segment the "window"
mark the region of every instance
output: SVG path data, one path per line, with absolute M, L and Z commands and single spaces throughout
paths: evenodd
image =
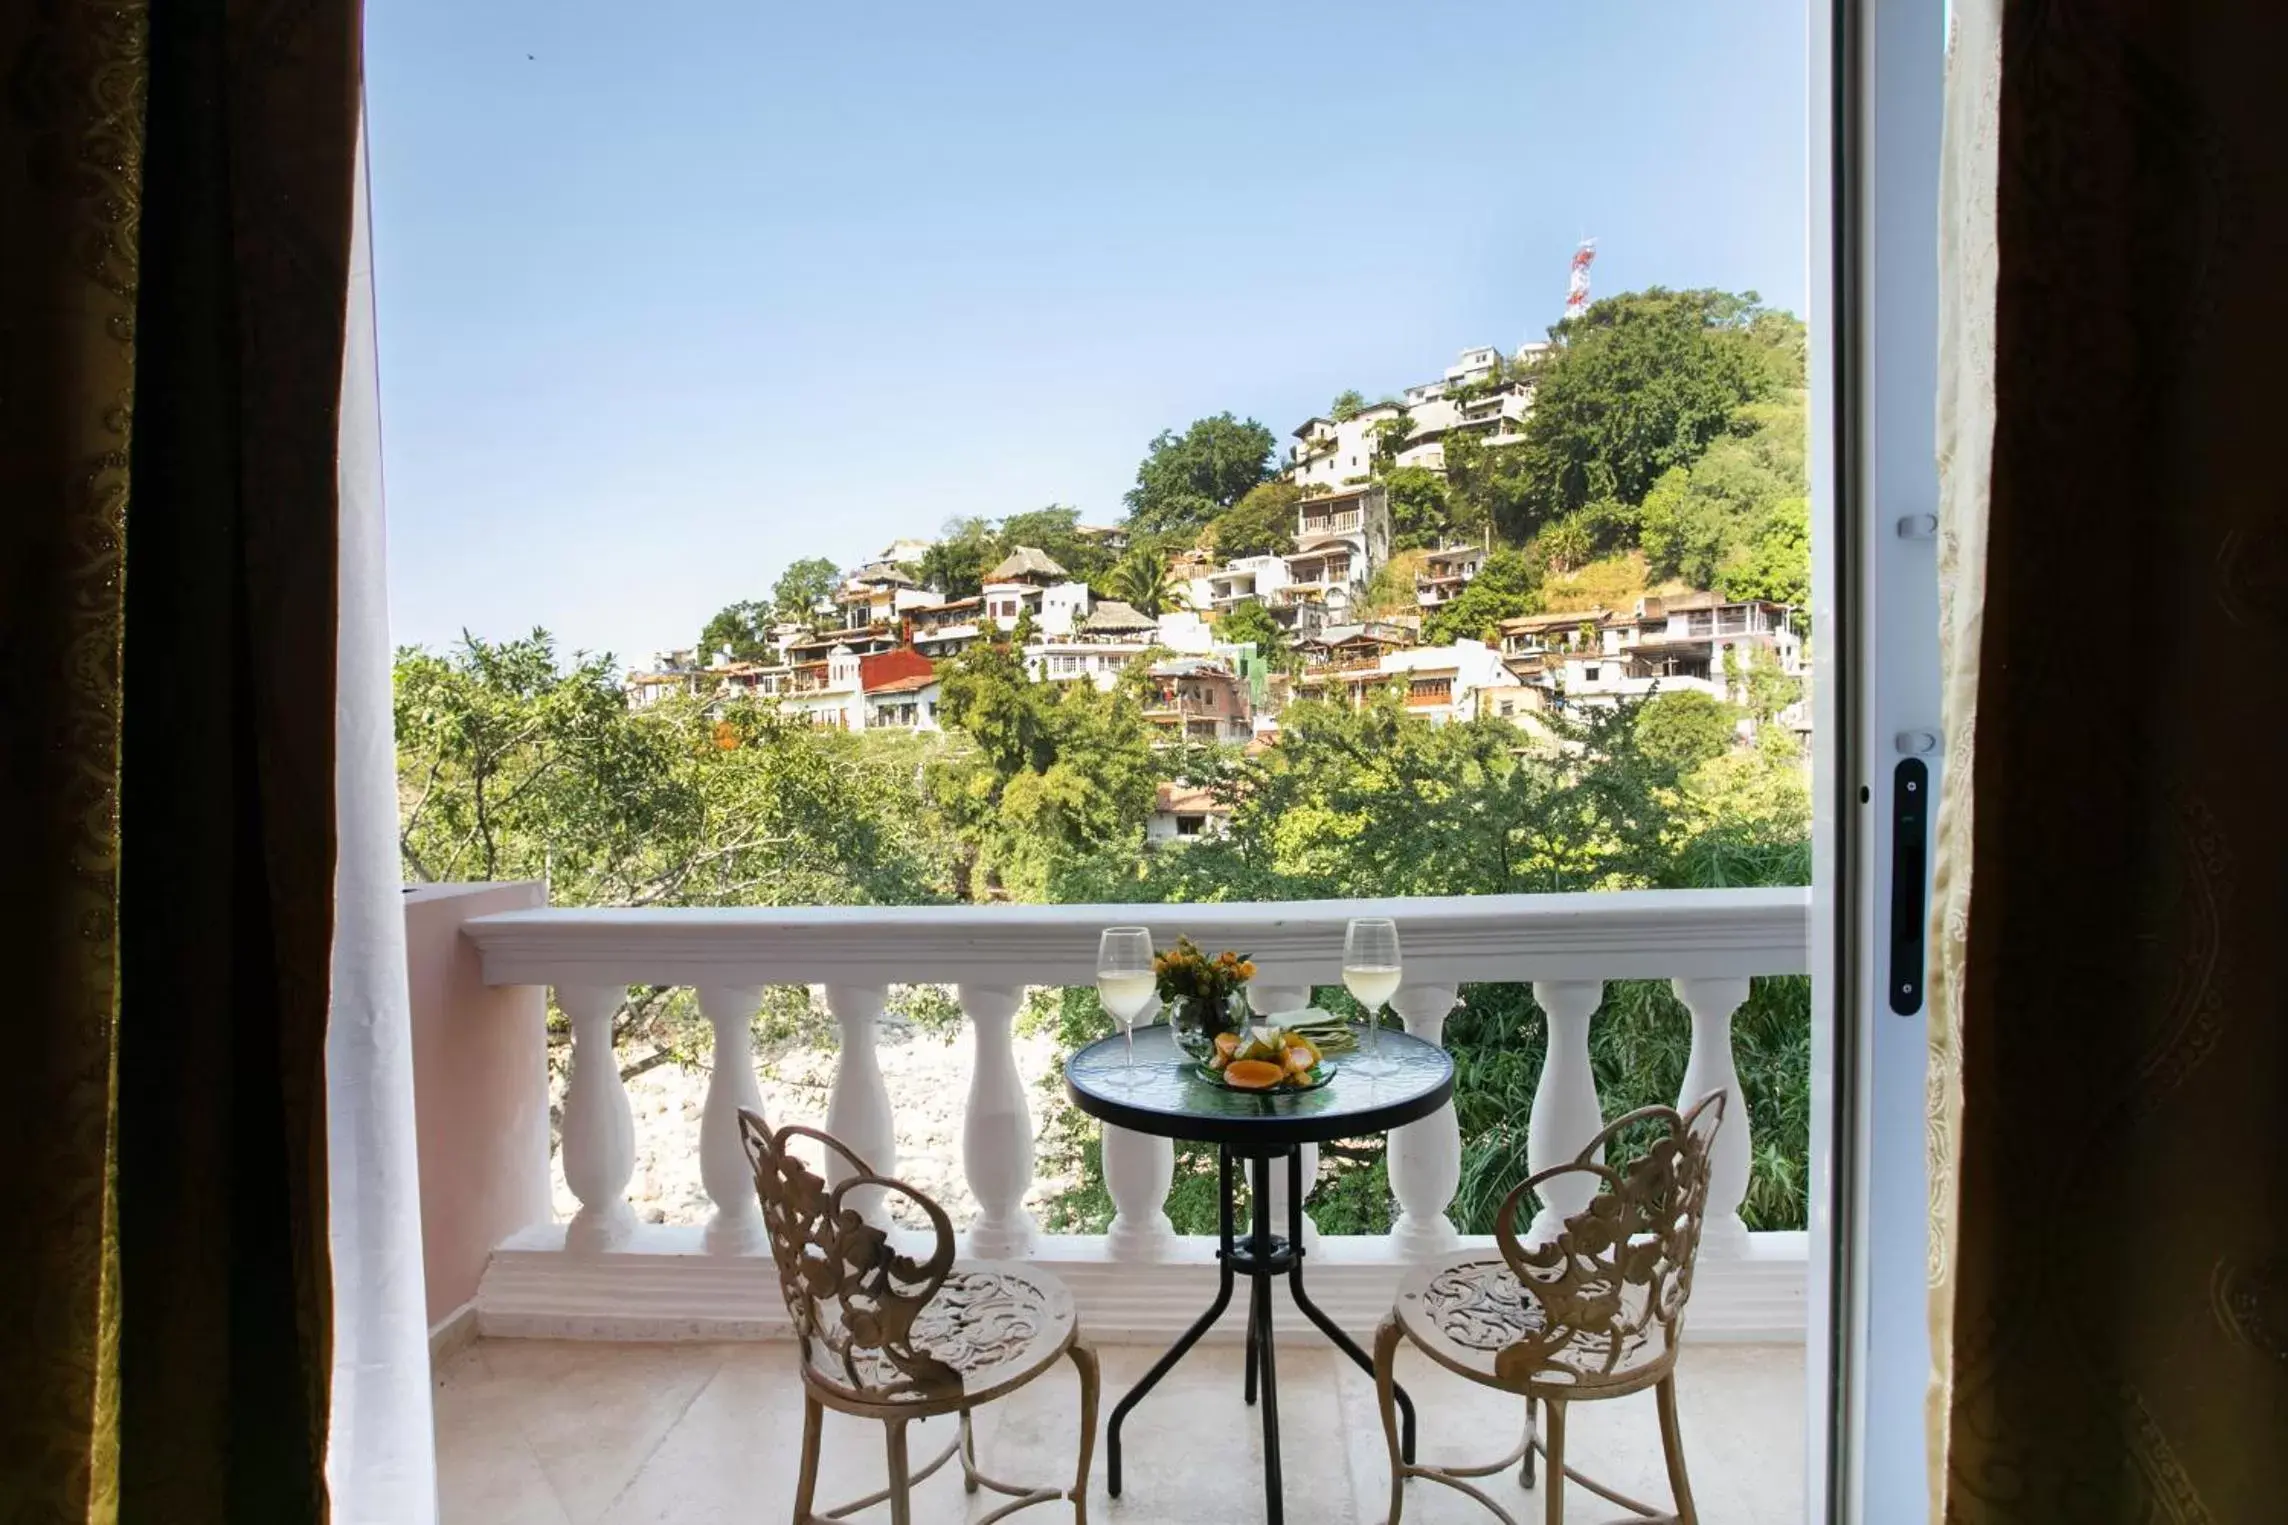
M 1601 673 L 1601 666 L 1591 665 L 1584 668 L 1584 679 L 1588 682 L 1595 682 L 1600 681 Z
M 1205 816 L 1197 814 L 1179 814 L 1176 821 L 1176 832 L 1179 837 L 1196 837 L 1203 834 L 1205 826 Z

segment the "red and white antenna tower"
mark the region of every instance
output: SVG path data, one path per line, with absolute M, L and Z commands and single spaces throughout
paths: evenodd
M 1589 301 L 1591 269 L 1596 255 L 1596 239 L 1586 237 L 1578 245 L 1571 259 L 1568 292 L 1563 315 L 1569 319 L 1582 315 Z

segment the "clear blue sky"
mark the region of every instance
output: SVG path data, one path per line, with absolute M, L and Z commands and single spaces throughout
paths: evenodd
M 787 6 L 770 0 L 372 0 L 368 60 L 394 633 L 405 644 L 551 628 L 564 645 L 634 657 L 690 642 L 715 608 L 765 591 L 789 559 L 822 554 L 846 565 L 957 514 L 999 515 L 1061 501 L 1110 522 L 1153 434 L 1225 408 L 1286 432 L 1347 386 L 1375 395 L 1434 377 L 1462 346 L 1537 338 L 1558 315 L 1572 245 L 1595 234 L 1600 293 L 1656 284 L 1747 289 L 1801 312 L 1806 278 L 1805 0 L 1513 0 L 1508 4 L 897 4 Z

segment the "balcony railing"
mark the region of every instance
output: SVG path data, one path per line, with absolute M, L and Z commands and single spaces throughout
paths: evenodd
M 471 1315 L 484 1334 L 604 1338 L 748 1337 L 785 1329 L 735 1120 L 740 1107 L 761 1107 L 749 1032 L 765 985 L 821 985 L 841 1038 L 825 1125 L 886 1174 L 896 1171 L 900 1130 L 876 1056 L 876 1031 L 891 984 L 953 985 L 974 1043 L 960 1153 L 976 1212 L 964 1228 L 964 1253 L 1053 1263 L 1105 1337 L 1171 1335 L 1194 1314 L 1213 1241 L 1175 1235 L 1163 1206 L 1174 1166 L 1170 1142 L 1106 1127 L 1101 1159 L 1115 1215 L 1104 1237 L 1043 1236 L 1023 1204 L 1035 1174 L 1035 1098 L 1018 1072 L 1011 1029 L 1028 987 L 1091 984 L 1099 929 L 1114 922 L 1148 925 L 1164 947 L 1178 937 L 1249 950 L 1258 967 L 1252 1001 L 1268 1013 L 1306 1005 L 1312 985 L 1337 982 L 1346 922 L 1357 914 L 1393 915 L 1404 929 L 1407 980 L 1392 1003 L 1410 1033 L 1437 1043 L 1464 981 L 1530 982 L 1550 1025 L 1546 1058 L 1526 1129 L 1532 1169 L 1570 1159 L 1602 1125 L 1588 1037 L 1608 979 L 1668 979 L 1691 1018 L 1684 1098 L 1738 1085 L 1730 1027 L 1754 977 L 1807 970 L 1808 892 L 1758 889 L 1204 905 L 598 910 L 542 908 L 468 915 L 459 926 L 488 990 L 549 986 L 572 1029 L 570 1067 L 561 1107 L 562 1176 L 580 1207 L 569 1223 L 495 1221 Z M 632 1115 L 612 1042 L 613 1019 L 631 985 L 690 987 L 713 1030 L 713 1063 L 694 1147 L 713 1212 L 704 1228 L 640 1223 L 626 1196 L 636 1163 Z M 1363 1331 L 1386 1309 L 1401 1267 L 1469 1244 L 1446 1215 L 1460 1182 L 1461 1140 L 1452 1106 L 1390 1134 L 1388 1174 L 1399 1212 L 1388 1235 L 1305 1237 L 1322 1266 L 1312 1285 L 1336 1316 Z M 1748 1233 L 1741 1223 L 1755 1122 L 1740 1105 L 1720 1137 L 1694 1322 L 1703 1337 L 1801 1338 L 1805 1236 Z M 520 1129 L 546 1107 L 545 1074 L 527 1058 L 509 1066 L 535 1094 L 499 1099 Z M 461 1182 L 461 1189 L 526 1214 L 546 1193 Z M 416 1028 L 479 1030 L 465 1013 L 421 1013 Z M 528 989 L 520 1020 L 538 1025 L 543 1007 Z M 499 905 L 476 890 L 471 911 Z

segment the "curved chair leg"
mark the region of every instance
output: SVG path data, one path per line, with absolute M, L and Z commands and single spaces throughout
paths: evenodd
M 905 1419 L 885 1420 L 889 1501 L 892 1525 L 912 1525 L 911 1483 Z
M 1522 1488 L 1531 1489 L 1535 1483 L 1535 1441 L 1537 1437 L 1537 1400 L 1529 1396 L 1526 1401 L 1525 1441 L 1520 1462 L 1519 1482 Z
M 1564 1458 L 1566 1405 L 1564 1401 L 1552 1399 L 1547 1402 L 1546 1449 L 1548 1462 L 1545 1519 L 1548 1525 L 1563 1525 L 1564 1515 L 1563 1495 L 1566 1473 Z
M 1675 1506 L 1677 1525 L 1697 1525 L 1698 1518 L 1691 1492 L 1681 1438 L 1674 1372 L 1670 1371 L 1656 1386 L 1656 1396 L 1664 1453 Z
M 824 1409 L 817 1399 L 806 1390 L 804 1397 L 804 1428 L 799 1475 L 793 1513 L 793 1525 L 813 1525 Z
M 973 1431 L 972 1410 L 964 1409 L 959 1412 L 958 1446 L 965 1494 L 975 1495 L 979 1490 L 980 1482 Z
M 1402 1336 L 1402 1330 L 1396 1315 L 1386 1316 L 1378 1328 L 1373 1349 L 1375 1386 L 1380 1418 L 1386 1441 L 1391 1478 L 1390 1502 L 1387 1525 L 1399 1525 L 1403 1507 L 1404 1485 L 1408 1475 L 1408 1465 L 1402 1455 L 1396 1400 L 1395 1358 Z
M 1087 1525 L 1087 1504 L 1089 1480 L 1097 1427 L 1101 1377 L 1099 1359 L 1092 1345 L 1077 1335 L 1067 1353 L 1077 1370 L 1080 1388 L 1079 1445 L 1074 1486 L 1068 1496 L 1074 1507 L 1075 1525 Z

